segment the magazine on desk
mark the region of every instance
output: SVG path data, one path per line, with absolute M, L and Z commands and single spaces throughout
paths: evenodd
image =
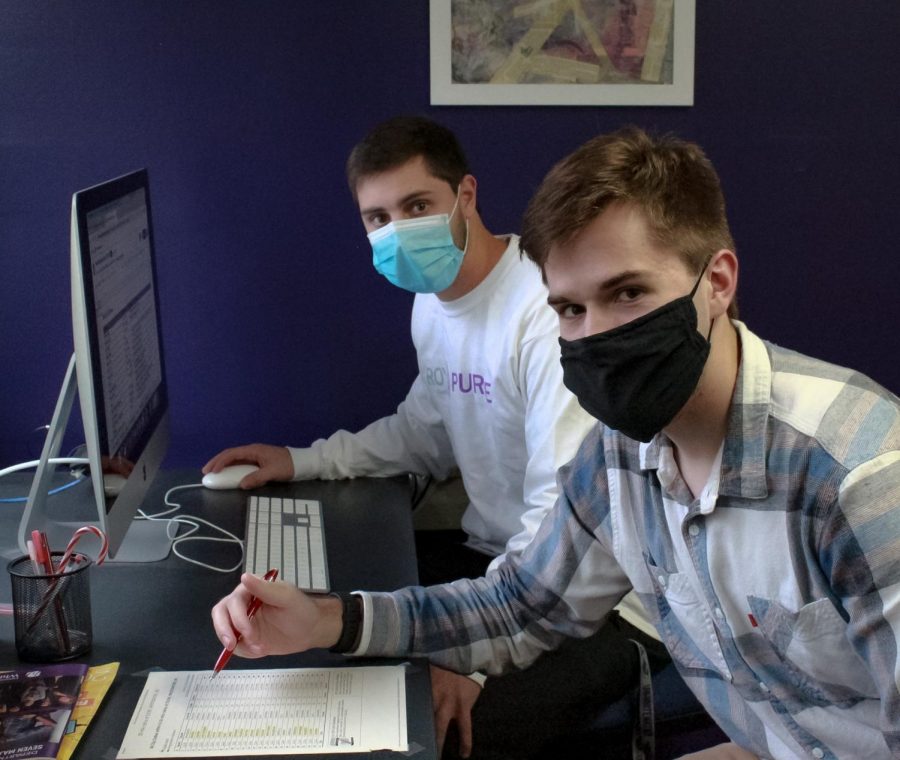
M 69 760 L 76 750 L 78 744 L 98 710 L 109 688 L 115 679 L 119 666 L 118 661 L 106 664 L 90 666 L 81 686 L 81 690 L 70 717 L 68 730 L 62 739 L 57 755 L 57 760 Z
M 41 759 L 55 760 L 88 666 L 80 663 L 22 665 L 11 669 L 0 670 L 0 760 Z

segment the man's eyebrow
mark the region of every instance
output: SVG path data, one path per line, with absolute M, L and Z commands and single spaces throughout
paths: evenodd
M 601 283 L 597 289 L 599 291 L 607 291 L 620 286 L 625 283 L 635 279 L 640 279 L 646 276 L 647 272 L 644 270 L 628 270 L 612 277 Z
M 402 197 L 399 201 L 397 205 L 401 207 L 405 206 L 415 199 L 424 197 L 429 199 L 434 192 L 430 190 L 416 190 Z M 379 212 L 383 212 L 386 210 L 381 206 L 374 206 L 360 209 L 360 214 L 364 216 Z
M 604 281 L 597 286 L 595 291 L 600 293 L 614 289 L 633 280 L 645 278 L 647 272 L 644 270 L 627 270 L 616 275 Z M 563 295 L 550 295 L 546 301 L 551 306 L 563 303 L 567 303 L 571 300 Z

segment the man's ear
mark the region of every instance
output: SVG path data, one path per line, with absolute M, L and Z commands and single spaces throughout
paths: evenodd
M 468 219 L 476 212 L 477 200 L 477 181 L 474 176 L 470 174 L 466 174 L 462 179 L 459 186 L 458 195 L 458 200 L 460 211 L 464 218 Z
M 711 285 L 710 298 L 710 317 L 714 318 L 726 313 L 736 293 L 738 278 L 738 260 L 736 255 L 733 251 L 726 249 L 721 249 L 712 256 L 706 270 L 706 276 Z

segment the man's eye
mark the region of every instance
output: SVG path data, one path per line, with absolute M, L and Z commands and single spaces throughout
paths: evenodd
M 413 213 L 417 214 L 421 214 L 425 212 L 428 208 L 427 202 L 423 201 L 416 201 L 412 206 Z
M 628 288 L 625 288 L 617 292 L 616 297 L 616 301 L 627 302 L 636 300 L 644 293 L 640 288 L 632 287 Z
M 556 309 L 559 316 L 565 319 L 572 319 L 584 313 L 584 307 L 576 304 L 564 304 L 566 305 L 561 305 Z
M 369 224 L 375 227 L 380 227 L 385 225 L 390 221 L 388 216 L 384 214 L 374 214 L 368 218 Z

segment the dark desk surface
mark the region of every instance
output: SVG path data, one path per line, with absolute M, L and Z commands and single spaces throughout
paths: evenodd
M 111 564 L 92 569 L 91 588 L 94 648 L 83 660 L 92 664 L 120 661 L 118 677 L 78 749 L 74 760 L 114 759 L 149 670 L 209 670 L 222 649 L 213 631 L 208 612 L 215 602 L 235 588 L 240 572 L 218 573 L 184 562 L 171 554 L 164 562 L 141 564 Z M 258 492 L 318 499 L 323 503 L 330 578 L 333 590 L 391 590 L 417 582 L 409 487 L 403 478 L 281 484 L 264 487 Z M 427 663 L 416 661 L 407 670 L 407 716 L 410 751 L 417 758 L 435 758 L 436 754 Z M 182 514 L 204 517 L 243 537 L 246 494 L 235 491 L 208 491 L 201 488 L 174 492 L 171 499 L 182 504 Z M 326 667 L 399 662 L 387 660 L 351 659 L 317 650 L 301 654 L 250 660 L 234 658 L 228 668 Z M 181 552 L 223 567 L 235 564 L 240 556 L 237 547 L 209 543 L 182 543 Z M 160 473 L 145 504 L 145 511 L 162 512 L 164 491 L 177 484 L 199 482 L 199 472 L 191 470 Z M 19 551 L 12 550 L 21 506 L 0 505 L 0 543 L 6 559 Z M 11 617 L 0 617 L 0 668 L 18 665 Z M 24 485 L 14 477 L 0 480 L 0 496 L 19 495 Z M 389 757 L 391 752 L 345 754 L 341 757 Z M 0 601 L 9 602 L 11 593 L 8 579 L 3 581 Z M 281 759 L 285 755 L 257 756 Z

